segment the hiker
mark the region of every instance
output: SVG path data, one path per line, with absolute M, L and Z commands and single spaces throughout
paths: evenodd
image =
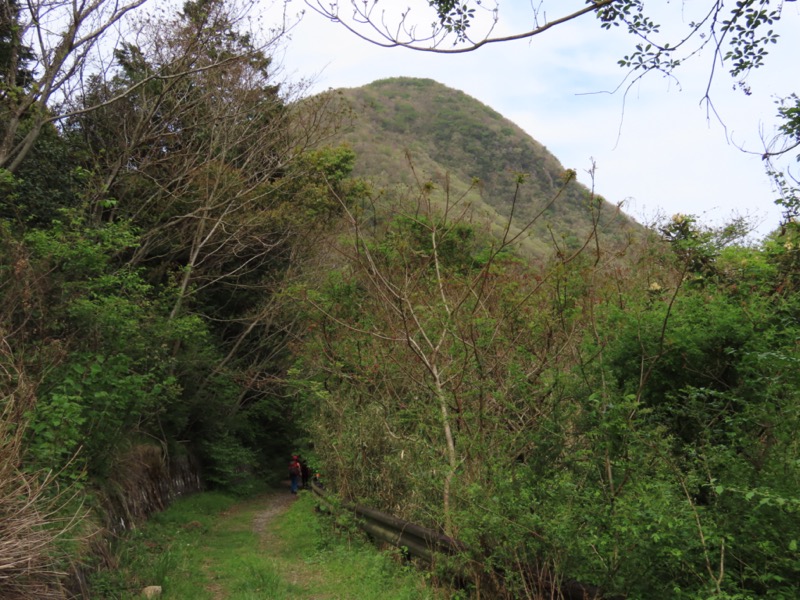
M 291 493 L 296 494 L 299 486 L 302 470 L 298 455 L 293 455 L 291 460 L 289 463 L 289 470 Z

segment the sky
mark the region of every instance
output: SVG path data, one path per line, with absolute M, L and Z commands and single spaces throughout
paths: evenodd
M 765 67 L 752 72 L 747 79 L 751 95 L 735 89 L 726 69 L 718 69 L 711 91 L 714 112 L 703 101 L 713 57 L 707 50 L 682 66 L 677 81 L 654 73 L 627 89 L 616 90 L 627 74 L 616 62 L 633 48 L 633 39 L 623 30 L 604 31 L 591 16 L 559 26 L 531 40 L 488 45 L 477 51 L 458 55 L 438 55 L 399 48 L 384 49 L 362 40 L 310 10 L 292 31 L 282 58 L 284 73 L 290 80 L 310 79 L 309 94 L 340 87 L 358 87 L 379 79 L 401 76 L 430 78 L 472 96 L 508 118 L 549 149 L 565 167 L 575 169 L 584 185 L 593 185 L 588 170 L 595 164 L 594 189 L 612 203 L 623 202 L 624 211 L 645 224 L 679 213 L 697 215 L 703 224 L 716 225 L 746 214 L 756 223 L 755 237 L 766 235 L 779 224 L 780 208 L 773 203 L 776 196 L 760 158 L 763 137 L 770 138 L 777 124 L 775 98 L 800 90 L 800 36 L 792 35 L 800 23 L 800 2 L 784 4 L 784 14 L 775 31 L 783 37 L 771 49 Z M 681 32 L 694 16 L 687 13 L 698 0 L 662 3 L 664 32 Z M 530 19 L 530 4 L 520 2 L 503 14 L 518 24 Z M 501 19 L 498 34 L 511 31 Z

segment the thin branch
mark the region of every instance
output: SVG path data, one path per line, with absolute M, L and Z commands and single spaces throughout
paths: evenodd
M 595 12 L 611 4 L 617 0 L 599 0 L 581 9 L 523 32 L 506 36 L 488 37 L 467 46 L 447 49 L 439 47 L 435 34 L 426 38 L 416 38 L 412 29 L 409 41 L 401 41 L 397 33 L 389 34 L 386 30 L 382 31 L 374 25 L 370 15 L 364 12 L 359 8 L 354 8 L 354 12 L 358 16 L 362 17 L 361 24 L 370 24 L 378 37 L 371 37 L 363 33 L 339 17 L 338 10 L 327 7 L 319 0 L 315 3 L 310 0 L 305 0 L 307 5 L 314 11 L 332 22 L 340 25 L 356 36 L 376 46 L 387 48 L 401 47 L 418 51 L 443 54 L 458 54 L 472 52 L 486 45 L 525 39 L 529 39 L 553 28 L 578 18 L 586 14 Z M 434 41 L 432 46 L 418 45 L 423 41 Z M 405 13 L 399 21 L 403 22 L 405 18 Z

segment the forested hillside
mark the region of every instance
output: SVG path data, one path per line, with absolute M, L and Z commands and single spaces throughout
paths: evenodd
M 301 450 L 339 497 L 393 513 L 460 539 L 467 551 L 436 572 L 438 582 L 460 586 L 453 597 L 551 598 L 564 580 L 576 580 L 626 598 L 794 598 L 800 578 L 800 439 L 800 206 L 786 201 L 784 223 L 761 244 L 746 242 L 746 222 L 711 228 L 683 214 L 645 230 L 586 188 L 539 145 L 483 105 L 434 82 L 400 79 L 310 98 L 275 77 L 271 55 L 284 32 L 260 39 L 228 0 L 189 0 L 179 12 L 136 17 L 141 0 L 113 4 L 100 0 L 54 17 L 49 4 L 6 2 L 0 29 L 0 415 L 0 596 L 4 598 L 69 598 L 71 572 L 94 568 L 103 533 L 130 525 L 108 517 L 126 496 L 144 493 L 124 477 L 130 465 L 186 459 L 210 486 L 245 493 L 252 479 L 284 476 L 287 453 Z M 131 31 L 111 45 L 86 36 Z M 91 48 L 114 51 L 103 61 L 89 60 Z
M 380 186 L 430 180 L 438 186 L 449 188 L 451 197 L 462 197 L 471 217 L 490 225 L 493 235 L 500 236 L 511 216 L 514 231 L 523 230 L 515 250 L 535 259 L 551 254 L 553 237 L 566 248 L 575 249 L 595 226 L 621 243 L 640 228 L 619 209 L 574 180 L 565 182 L 565 169 L 551 153 L 512 122 L 468 95 L 431 80 L 399 77 L 374 82 L 359 88 L 340 90 L 352 112 L 348 125 L 337 137 L 356 150 L 355 175 L 367 178 Z

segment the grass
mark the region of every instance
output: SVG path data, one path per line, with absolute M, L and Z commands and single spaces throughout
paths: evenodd
M 305 494 L 294 504 L 289 512 L 273 524 L 273 531 L 280 540 L 283 551 L 280 556 L 281 561 L 288 569 L 293 565 L 302 565 L 301 572 L 305 572 L 309 586 L 315 592 L 310 596 L 297 596 L 334 599 L 357 598 L 364 600 L 400 600 L 433 599 L 436 594 L 424 584 L 424 576 L 411 567 L 404 566 L 387 553 L 382 553 L 356 535 L 346 536 L 333 534 L 332 523 L 313 513 L 313 500 Z
M 125 600 L 137 597 L 146 585 L 162 585 L 164 600 L 213 600 L 298 599 L 423 600 L 437 597 L 425 584 L 425 577 L 355 536 L 344 537 L 335 535 L 331 524 L 315 512 L 312 498 L 304 493 L 284 512 L 279 511 L 261 527 L 253 525 L 272 501 L 268 494 L 244 501 L 220 493 L 208 492 L 178 501 L 168 510 L 153 517 L 147 525 L 119 543 L 119 568 L 97 574 L 92 581 L 92 598 Z

